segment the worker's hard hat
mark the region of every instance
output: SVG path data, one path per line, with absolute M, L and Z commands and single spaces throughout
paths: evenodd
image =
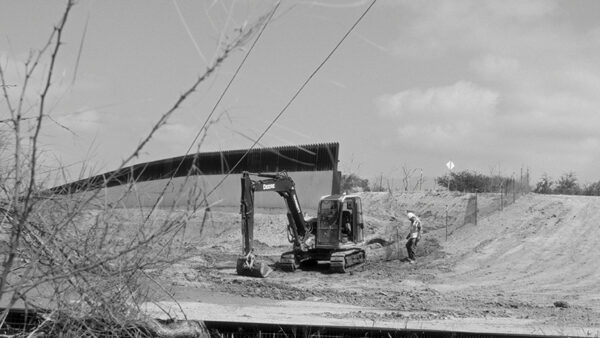
M 416 215 L 414 213 L 410 212 L 408 212 L 407 215 L 408 218 L 411 219 L 416 218 Z

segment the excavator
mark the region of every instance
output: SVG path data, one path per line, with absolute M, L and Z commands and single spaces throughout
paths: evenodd
M 317 217 L 305 218 L 297 196 L 294 181 L 286 172 L 270 173 L 255 173 L 243 172 L 241 179 L 241 203 L 240 207 L 243 242 L 242 255 L 237 259 L 236 270 L 239 275 L 257 277 L 266 277 L 273 271 L 266 263 L 258 261 L 253 251 L 254 209 L 254 192 L 271 191 L 278 193 L 284 200 L 287 207 L 288 230 L 288 240 L 294 245 L 291 251 L 283 253 L 277 265 L 281 270 L 291 272 L 304 265 L 328 262 L 330 271 L 337 273 L 343 273 L 350 267 L 365 262 L 366 256 L 364 248 L 364 228 L 361 199 L 358 195 L 345 194 L 324 196 L 319 200 Z M 250 175 L 258 177 L 255 181 Z

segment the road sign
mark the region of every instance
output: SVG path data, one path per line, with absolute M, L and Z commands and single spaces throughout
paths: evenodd
M 447 168 L 450 170 L 452 170 L 455 166 L 453 162 L 451 161 L 450 161 L 446 163 Z

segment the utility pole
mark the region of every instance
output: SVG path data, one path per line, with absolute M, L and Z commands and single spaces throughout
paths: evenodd
M 513 202 L 514 204 L 516 200 L 515 189 L 515 174 L 513 171 L 513 174 L 511 178 L 512 180 L 512 188 L 513 198 Z
M 522 194 L 523 192 L 523 166 L 521 166 L 520 171 L 520 179 L 519 190 L 519 194 Z
M 504 187 L 504 183 L 502 178 L 501 177 L 500 190 L 500 197 L 501 203 L 500 208 L 501 206 L 501 212 L 503 209 L 504 200 L 503 202 Z

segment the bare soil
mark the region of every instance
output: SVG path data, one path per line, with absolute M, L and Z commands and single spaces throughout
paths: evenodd
M 199 226 L 200 222 L 187 228 L 184 243 L 189 250 L 189 258 L 160 273 L 162 280 L 171 286 L 176 300 L 193 301 L 202 293 L 212 292 L 257 299 L 314 301 L 316 313 L 320 303 L 336 303 L 390 310 L 385 313 L 365 311 L 350 312 L 343 315 L 364 319 L 395 320 L 408 318 L 423 320 L 466 318 L 500 318 L 533 319 L 542 324 L 575 327 L 600 327 L 600 197 L 525 195 L 500 211 L 490 206 L 497 201 L 497 196 L 479 196 L 479 218 L 477 224 L 463 224 L 466 196 L 439 192 L 425 192 L 412 194 L 362 193 L 366 225 L 365 229 L 371 254 L 367 263 L 354 268 L 345 274 L 329 274 L 327 267 L 318 265 L 291 273 L 275 270 L 268 278 L 260 279 L 236 276 L 235 261 L 241 250 L 240 218 L 237 210 L 213 210 L 201 232 Z M 286 235 L 286 218 L 284 210 L 258 210 L 256 217 L 255 246 L 260 258 L 274 266 L 280 254 L 291 248 Z M 422 216 L 425 232 L 417 250 L 417 263 L 413 265 L 402 261 L 406 254 L 404 237 L 409 225 L 404 215 L 407 208 L 413 210 Z M 384 246 L 392 255 L 377 255 Z

